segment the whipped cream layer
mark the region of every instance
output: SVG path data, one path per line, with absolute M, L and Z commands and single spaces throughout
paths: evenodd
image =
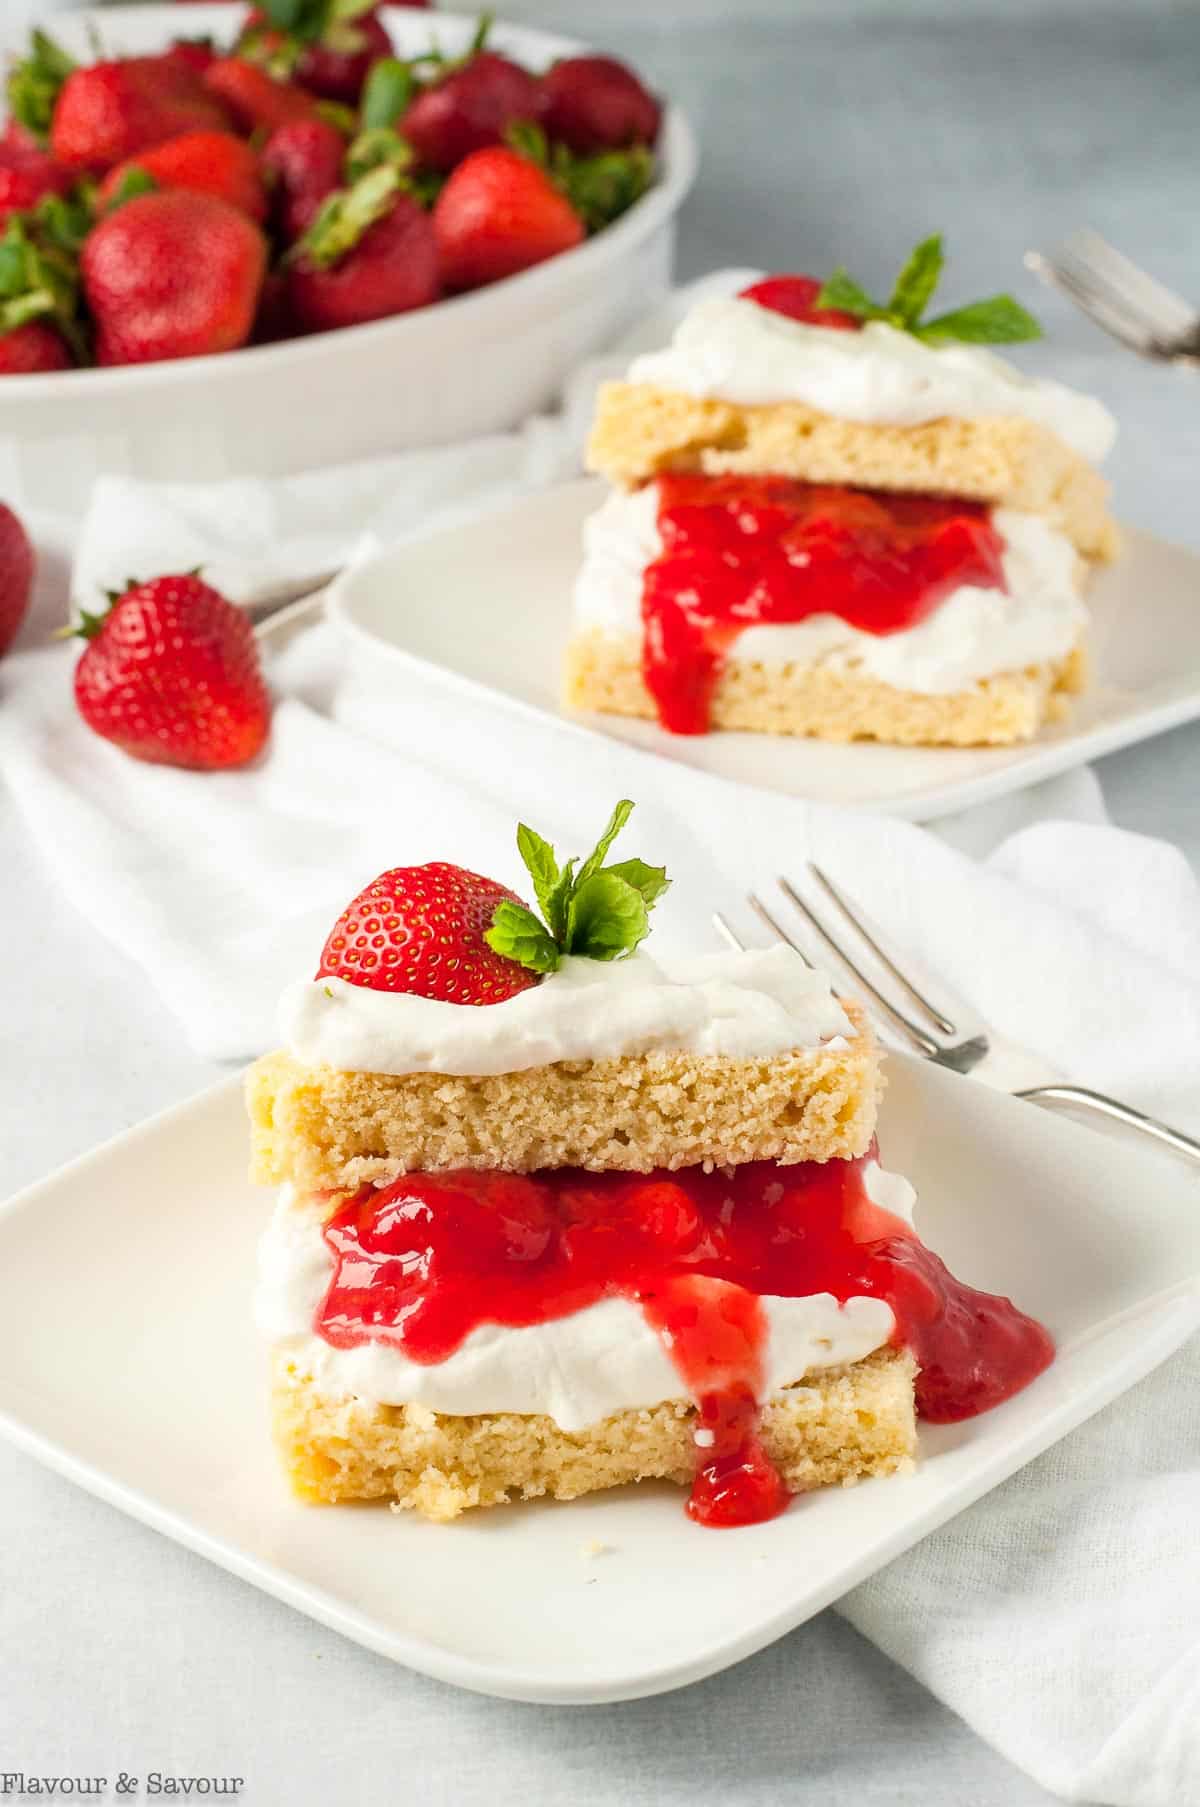
M 900 689 L 929 694 L 956 693 L 982 678 L 1065 657 L 1083 636 L 1088 613 L 1076 589 L 1080 562 L 1070 542 L 1035 515 L 998 508 L 991 519 L 1004 544 L 1003 562 L 1008 591 L 967 586 L 957 589 L 916 627 L 884 636 L 855 629 L 833 614 L 818 614 L 796 623 L 746 627 L 733 644 L 732 657 L 770 664 L 826 664 L 855 670 Z M 663 549 L 657 521 L 658 489 L 652 484 L 632 493 L 613 492 L 584 524 L 584 561 L 575 587 L 575 625 L 613 636 L 642 635 L 642 574 Z
M 1055 382 L 1031 378 L 1006 361 L 980 347 L 957 344 L 935 347 L 883 323 L 870 322 L 860 332 L 805 325 L 745 299 L 716 297 L 699 302 L 685 317 L 668 348 L 636 358 L 628 371 L 630 381 L 749 406 L 794 401 L 836 417 L 866 423 L 913 426 L 944 417 L 1018 416 L 1030 419 L 1051 430 L 1081 456 L 1094 462 L 1105 458 L 1117 436 L 1115 420 L 1100 401 Z
M 332 1258 L 321 1232 L 328 1207 L 318 1200 L 299 1199 L 285 1185 L 261 1243 L 254 1317 L 260 1331 L 305 1367 L 325 1392 L 393 1405 L 416 1403 L 453 1415 L 505 1412 L 548 1415 L 565 1431 L 578 1431 L 616 1412 L 682 1397 L 686 1391 L 666 1349 L 635 1304 L 616 1296 L 568 1316 L 529 1326 L 484 1325 L 469 1334 L 457 1350 L 435 1366 L 412 1362 L 395 1346 L 378 1340 L 350 1349 L 337 1349 L 314 1332 L 314 1320 L 331 1278 Z M 767 1396 L 812 1371 L 861 1360 L 890 1341 L 896 1323 L 891 1308 L 879 1298 L 855 1297 L 842 1304 L 826 1293 L 797 1298 L 763 1296 L 768 1332 L 765 1368 Z M 874 1203 L 911 1223 L 915 1194 L 906 1179 L 870 1164 L 864 1168 L 864 1184 Z
M 641 951 L 613 963 L 570 957 L 537 985 L 499 1004 L 477 1007 L 372 990 L 332 978 L 291 985 L 282 996 L 280 1027 L 287 1050 L 303 1064 L 398 1075 L 420 1072 L 478 1076 L 516 1072 L 568 1060 L 597 1060 L 659 1052 L 763 1059 L 853 1033 L 825 975 L 813 972 L 793 949 L 780 947 L 670 961 L 656 960 Z

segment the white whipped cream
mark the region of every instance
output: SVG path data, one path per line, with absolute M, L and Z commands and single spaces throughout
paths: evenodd
M 393 1074 L 435 1072 L 450 1075 L 485 1075 L 521 1071 L 561 1061 L 595 1060 L 666 1051 L 763 1059 L 852 1032 L 825 976 L 812 971 L 791 948 L 779 947 L 661 962 L 640 951 L 614 963 L 568 956 L 543 982 L 501 1003 L 476 1007 L 372 990 L 332 978 L 293 984 L 281 1001 L 281 1034 L 289 1051 L 303 1064 Z
M 1081 639 L 1088 614 L 1075 586 L 1079 561 L 1069 541 L 1036 516 L 1004 508 L 993 511 L 992 522 L 1004 543 L 1003 562 L 1008 592 L 966 585 L 956 590 L 916 627 L 878 637 L 856 629 L 832 614 L 816 615 L 792 624 L 747 627 L 734 643 L 733 657 L 773 664 L 828 664 L 857 671 L 901 689 L 930 694 L 957 692 L 984 677 L 1064 657 Z M 642 635 L 641 596 L 644 569 L 661 551 L 655 484 L 632 493 L 613 492 L 584 525 L 584 560 L 575 586 L 576 625 L 614 636 Z
M 313 1331 L 314 1319 L 330 1279 L 332 1258 L 320 1230 L 327 1207 L 297 1198 L 285 1186 L 261 1243 L 255 1313 L 258 1329 L 306 1368 L 324 1391 L 385 1404 L 417 1403 L 453 1415 L 502 1412 L 548 1414 L 564 1431 L 577 1431 L 619 1410 L 649 1406 L 684 1395 L 683 1385 L 662 1342 L 635 1304 L 615 1296 L 548 1323 L 517 1327 L 481 1325 L 454 1352 L 436 1366 L 412 1362 L 396 1346 L 375 1341 L 339 1350 Z M 768 1329 L 765 1369 L 767 1395 L 815 1370 L 861 1360 L 890 1341 L 896 1320 L 884 1301 L 857 1296 L 840 1305 L 829 1293 L 798 1298 L 765 1296 L 762 1301 Z M 910 1222 L 915 1196 L 907 1180 L 869 1164 L 863 1172 L 867 1191 L 875 1203 Z
M 1096 462 L 1108 455 L 1117 434 L 1114 418 L 1099 401 L 1055 382 L 1031 378 L 991 352 L 969 345 L 931 346 L 884 323 L 871 322 L 858 332 L 805 325 L 745 299 L 716 297 L 699 302 L 682 321 L 669 348 L 634 359 L 628 379 L 698 396 L 749 405 L 794 401 L 834 416 L 860 422 L 912 426 L 944 417 L 1022 416 L 1049 428 L 1081 456 Z

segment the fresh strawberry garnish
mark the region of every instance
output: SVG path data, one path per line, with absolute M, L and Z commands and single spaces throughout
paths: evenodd
M 33 583 L 35 560 L 32 546 L 22 523 L 10 507 L 0 502 L 0 658 L 8 651 L 27 612 Z M 0 357 L 4 342 L 0 337 Z
M 447 173 L 478 149 L 500 144 L 512 123 L 538 119 L 542 102 L 540 85 L 530 73 L 504 56 L 482 49 L 425 88 L 408 107 L 398 127 L 424 167 Z
M 162 56 L 123 59 L 76 69 L 65 80 L 54 107 L 49 141 L 55 159 L 71 168 L 99 174 L 155 145 L 194 130 L 226 128 L 229 119 L 223 106 L 184 61 Z
M 429 217 L 405 189 L 396 170 L 383 165 L 360 179 L 353 187 L 331 196 L 294 250 L 288 265 L 288 303 L 296 324 L 304 331 L 324 331 L 386 317 L 431 303 L 441 295 L 437 244 Z
M 386 871 L 356 897 L 343 912 L 324 946 L 316 978 L 335 978 L 373 990 L 406 993 L 457 1004 L 479 1006 L 499 1003 L 538 983 L 538 975 L 516 961 L 491 950 L 484 938 L 501 903 L 525 907 L 509 888 L 449 863 L 437 862 Z
M 97 207 L 102 213 L 115 202 L 141 190 L 178 188 L 216 196 L 261 224 L 267 216 L 267 199 L 256 156 L 249 145 L 228 131 L 201 131 L 188 133 L 143 152 L 135 158 L 114 167 L 101 183 L 97 196 Z
M 582 156 L 638 144 L 653 145 L 659 133 L 662 109 L 658 101 L 627 66 L 610 56 L 586 55 L 559 60 L 542 77 L 543 112 L 540 119 L 550 139 L 564 143 L 574 152 Z
M 273 224 L 286 245 L 294 243 L 312 223 L 326 198 L 342 185 L 346 144 L 340 132 L 326 120 L 318 119 L 292 121 L 277 128 L 267 140 L 260 157 L 261 168 L 271 185 L 271 211 Z
M 47 194 L 66 196 L 75 184 L 75 172 L 65 169 L 51 157 L 36 148 L 32 151 L 0 147 L 0 224 L 13 213 L 33 208 Z
M 822 283 L 806 275 L 781 275 L 767 278 L 752 284 L 740 292 L 740 298 L 750 300 L 769 310 L 809 325 L 856 331 L 861 327 L 862 321 L 851 314 L 835 309 L 817 306 L 817 301 L 822 289 Z
M 290 120 L 320 118 L 319 105 L 315 97 L 287 81 L 275 79 L 261 67 L 234 56 L 215 60 L 204 73 L 203 82 L 207 91 L 224 105 L 239 130 L 247 135 L 258 130 L 272 131 Z
M 147 362 L 227 351 L 245 343 L 251 331 L 267 264 L 267 247 L 261 231 L 241 212 L 211 195 L 176 189 L 135 196 L 100 222 L 85 241 L 81 262 L 84 290 L 95 323 L 97 362 L 103 365 Z
M 497 146 L 472 153 L 450 176 L 434 204 L 433 223 L 443 280 L 449 290 L 471 289 L 522 271 L 579 244 L 585 235 L 583 222 L 544 170 L 512 149 Z
M 270 701 L 260 670 L 257 644 L 248 617 L 195 574 L 162 576 L 128 588 L 102 616 L 85 615 L 78 631 L 88 642 L 75 670 L 74 688 L 77 705 L 87 726 L 137 759 L 195 769 L 219 769 L 242 765 L 258 754 L 269 733 Z
M 67 346 L 59 333 L 44 321 L 35 320 L 7 331 L 0 330 L 0 376 L 43 373 L 71 368 L 73 361 Z

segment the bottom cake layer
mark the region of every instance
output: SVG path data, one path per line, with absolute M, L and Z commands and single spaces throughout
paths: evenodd
M 711 727 L 813 737 L 842 743 L 865 738 L 892 744 L 961 746 L 1014 743 L 1032 738 L 1042 725 L 1065 714 L 1067 697 L 1082 692 L 1086 684 L 1086 656 L 1080 645 L 1064 659 L 984 679 L 962 692 L 935 694 L 901 690 L 874 679 L 824 665 L 773 665 L 730 657 L 716 687 L 711 710 Z M 609 635 L 591 630 L 576 635 L 566 650 L 565 701 L 572 708 L 655 719 L 658 711 L 642 677 L 640 636 Z
M 643 1479 L 663 1479 L 689 1485 L 696 1468 L 695 1407 L 685 1399 L 615 1414 L 580 1432 L 565 1433 L 549 1417 L 502 1414 L 455 1417 L 415 1405 L 387 1406 L 325 1394 L 285 1349 L 274 1355 L 272 1414 L 275 1437 L 294 1490 L 305 1500 L 327 1503 L 384 1499 L 436 1521 L 449 1521 L 469 1509 L 546 1496 L 561 1500 Z M 856 1364 L 817 1372 L 771 1397 L 762 1408 L 761 1441 L 789 1491 L 797 1493 L 909 1468 L 916 1448 L 914 1390 L 915 1364 L 909 1354 L 887 1348 Z

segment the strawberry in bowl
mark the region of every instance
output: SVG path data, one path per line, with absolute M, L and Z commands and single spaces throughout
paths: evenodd
M 0 166 L 31 160 L 9 220 L 40 247 L 50 200 L 71 210 L 70 243 L 54 233 L 57 285 L 0 295 L 0 340 L 36 321 L 42 329 L 0 347 L 0 374 L 22 374 L 22 383 L 0 383 L 0 433 L 22 447 L 18 496 L 46 490 L 52 468 L 79 499 L 120 447 L 123 469 L 185 479 L 253 466 L 264 475 L 507 428 L 551 399 L 570 368 L 628 325 L 668 281 L 672 220 L 692 177 L 695 157 L 686 124 L 668 109 L 653 144 L 634 140 L 582 152 L 554 135 L 544 121 L 550 73 L 582 53 L 571 41 L 540 31 L 431 16 L 419 8 L 351 9 L 306 5 L 302 35 L 266 5 L 259 20 L 235 4 L 149 4 L 107 10 L 101 53 L 81 20 L 64 14 L 11 71 L 8 123 L 0 134 Z M 250 329 L 180 353 L 172 343 L 128 366 L 93 312 L 85 242 L 146 195 L 202 192 L 232 204 L 263 231 L 267 258 Z M 442 242 L 434 216 L 440 193 L 479 150 L 521 156 L 540 173 L 544 216 L 558 215 L 554 232 L 530 234 L 526 217 L 499 204 L 478 230 L 490 243 L 465 280 L 438 257 L 436 282 L 412 280 L 366 311 L 291 304 L 302 240 L 325 204 L 383 166 Z M 316 57 L 346 52 L 344 30 L 372 55 L 355 99 L 330 99 Z M 82 432 L 95 444 L 98 466 L 41 448 Z M 189 371 L 189 359 L 240 351 L 228 373 Z M 89 138 L 77 99 L 91 87 L 102 100 Z M 326 243 L 317 261 L 322 279 L 335 265 Z M 50 192 L 24 187 L 37 168 Z M 479 345 L 495 345 L 500 355 L 481 362 Z M 337 350 L 316 340 L 340 332 Z

